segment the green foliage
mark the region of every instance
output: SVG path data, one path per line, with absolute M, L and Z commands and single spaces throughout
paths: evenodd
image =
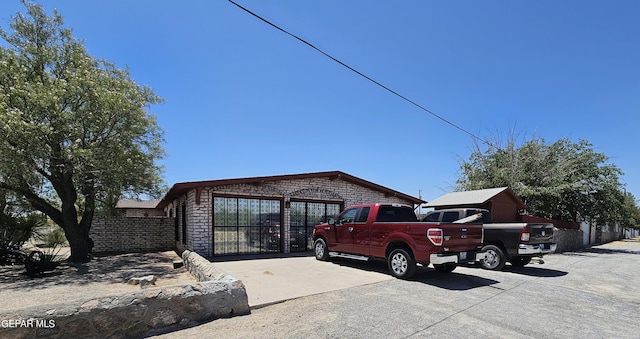
M 624 196 L 624 200 L 622 222 L 623 225 L 635 228 L 640 228 L 640 208 L 638 205 L 637 201 L 634 196 L 630 193 L 625 192 Z
M 145 111 L 149 106 L 162 101 L 149 87 L 137 85 L 131 78 L 128 71 L 116 68 L 114 64 L 90 56 L 80 41 L 72 37 L 71 30 L 63 26 L 63 19 L 56 11 L 52 17 L 47 16 L 41 6 L 23 1 L 28 14 L 18 13 L 11 24 L 12 33 L 0 29 L 0 37 L 6 41 L 8 47 L 0 47 L 0 159 L 0 187 L 26 199 L 34 209 L 41 211 L 64 229 L 72 249 L 72 258 L 74 250 L 86 246 L 91 219 L 102 201 L 111 203 L 124 194 L 145 194 L 158 197 L 162 188 L 161 167 L 155 163 L 164 155 L 162 133 L 154 116 Z
M 44 242 L 44 246 L 50 248 L 54 248 L 58 246 L 63 246 L 67 244 L 67 240 L 64 234 L 63 229 L 56 225 L 50 232 L 43 234 L 42 238 Z
M 593 146 L 583 139 L 575 143 L 563 138 L 548 145 L 542 138 L 532 138 L 518 146 L 512 137 L 503 148 L 489 148 L 484 151 L 477 147 L 468 160 L 461 163 L 461 173 L 457 181 L 459 190 L 468 190 L 506 186 L 511 187 L 527 206 L 530 214 L 545 217 L 570 221 L 579 221 L 584 220 L 595 221 L 600 224 L 623 221 L 625 212 L 624 197 L 619 179 L 622 173 L 620 169 L 609 162 L 609 158 L 605 155 L 594 151 Z
M 33 237 L 39 235 L 41 229 L 44 225 L 44 221 L 42 216 L 33 214 L 25 216 L 16 216 L 7 214 L 4 212 L 0 212 L 0 248 L 7 248 L 20 249 L 23 245 L 26 242 Z

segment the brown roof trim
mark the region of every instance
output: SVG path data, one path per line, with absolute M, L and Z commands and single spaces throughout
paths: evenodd
M 387 196 L 393 196 L 402 198 L 417 204 L 426 202 L 420 199 L 365 180 L 340 171 L 329 171 L 327 172 L 319 172 L 296 174 L 269 176 L 215 180 L 175 183 L 159 203 L 157 208 L 163 208 L 190 189 L 197 188 L 239 184 L 257 184 L 274 181 L 316 178 L 322 178 L 339 179 L 343 180 L 384 193 Z

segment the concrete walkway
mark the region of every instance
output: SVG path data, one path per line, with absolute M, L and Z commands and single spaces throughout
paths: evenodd
M 367 263 L 342 259 L 335 259 L 329 262 L 318 261 L 312 256 L 299 256 L 295 257 L 262 259 L 249 259 L 229 261 L 214 261 L 215 265 L 244 283 L 248 297 L 249 305 L 253 309 L 279 302 L 305 296 L 316 294 L 389 280 L 394 278 L 386 271 L 386 265 L 382 262 Z

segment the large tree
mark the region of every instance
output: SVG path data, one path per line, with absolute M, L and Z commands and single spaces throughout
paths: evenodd
M 507 186 L 511 187 L 523 200 L 528 207 L 528 212 L 533 215 L 570 221 L 594 221 L 600 224 L 608 222 L 619 222 L 624 219 L 625 209 L 624 196 L 619 178 L 622 173 L 618 167 L 611 163 L 606 155 L 596 152 L 591 144 L 584 140 L 573 142 L 568 139 L 561 139 L 549 144 L 543 138 L 531 138 L 518 145 L 515 138 L 511 136 L 504 146 L 497 142 L 493 145 L 484 149 L 477 144 L 468 161 L 462 161 L 460 174 L 457 181 L 459 190 L 468 190 Z
M 89 230 L 98 203 L 122 194 L 156 194 L 162 183 L 161 168 L 156 162 L 164 155 L 162 132 L 153 116 L 147 110 L 149 106 L 162 100 L 150 88 L 138 85 L 131 79 L 128 71 L 116 68 L 114 64 L 92 57 L 83 46 L 83 42 L 73 37 L 70 29 L 64 27 L 63 17 L 56 11 L 49 17 L 41 6 L 23 1 L 27 14 L 16 13 L 11 24 L 12 33 L 0 29 L 0 35 L 6 42 L 0 49 L 0 188 L 8 190 L 23 198 L 35 209 L 42 212 L 63 228 L 70 245 L 72 261 L 86 261 L 90 247 Z

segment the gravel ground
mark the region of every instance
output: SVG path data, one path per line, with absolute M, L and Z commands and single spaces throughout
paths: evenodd
M 140 286 L 126 284 L 130 278 L 153 275 L 157 277 L 156 286 L 162 286 L 193 283 L 196 279 L 183 268 L 174 269 L 172 263 L 178 256 L 172 251 L 165 252 L 121 254 L 117 255 L 97 256 L 89 262 L 80 264 L 64 262 L 52 272 L 46 272 L 40 277 L 33 278 L 26 275 L 24 266 L 0 266 L 0 298 L 1 302 L 0 311 L 7 311 L 50 304 L 124 293 L 139 290 Z M 69 249 L 63 249 L 62 255 Z

